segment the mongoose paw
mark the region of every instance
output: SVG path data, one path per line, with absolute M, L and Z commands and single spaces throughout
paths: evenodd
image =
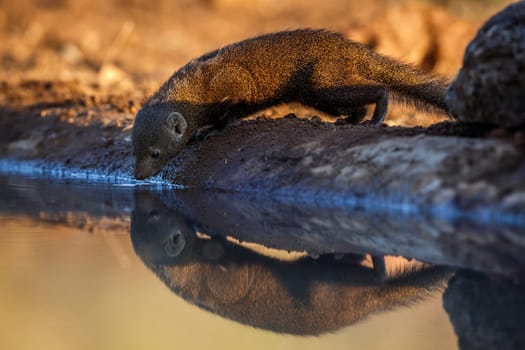
M 344 119 L 346 123 L 355 125 L 358 124 L 366 117 L 368 110 L 366 106 L 353 106 L 355 107 L 345 108 L 339 108 L 341 115 L 347 115 Z
M 211 126 L 206 126 L 197 130 L 197 131 L 192 137 L 188 143 L 192 143 L 199 142 L 208 138 L 214 135 L 209 135 L 212 134 L 216 134 L 212 131 L 215 129 Z
M 215 136 L 223 132 L 231 127 L 231 126 L 236 124 L 236 122 L 231 123 L 226 121 L 224 122 L 218 123 L 215 125 L 211 125 L 203 127 L 197 130 L 197 131 L 191 139 L 190 141 L 191 143 L 195 142 L 199 142 Z
M 361 121 L 360 125 L 365 126 L 365 127 L 377 125 L 381 125 L 383 123 L 377 123 L 372 120 L 366 120 L 362 122 Z

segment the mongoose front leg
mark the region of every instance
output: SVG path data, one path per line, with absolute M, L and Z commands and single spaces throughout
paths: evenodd
M 327 113 L 332 114 L 338 113 L 347 115 L 351 118 L 349 122 L 356 123 L 361 121 L 363 116 L 359 118 L 359 113 L 354 113 L 369 104 L 375 104 L 374 112 L 371 121 L 372 124 L 381 124 L 385 117 L 388 107 L 388 91 L 385 86 L 377 85 L 355 85 L 353 86 L 347 86 L 323 89 L 317 92 L 320 103 L 316 107 Z M 356 119 L 354 115 L 358 116 Z

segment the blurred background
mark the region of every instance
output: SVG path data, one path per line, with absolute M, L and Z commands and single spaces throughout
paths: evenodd
M 379 51 L 452 78 L 459 67 L 465 47 L 483 20 L 512 1 L 496 0 L 455 0 L 400 1 L 378 0 L 361 1 L 349 0 L 254 0 L 250 1 L 228 0 L 0 0 L 0 68 L 3 81 L 38 80 L 76 80 L 111 88 L 132 89 L 138 84 L 151 84 L 157 86 L 175 70 L 190 59 L 223 45 L 262 33 L 303 27 L 326 28 L 338 31 Z
M 218 47 L 256 35 L 279 30 L 309 27 L 335 30 L 380 52 L 440 74 L 451 80 L 460 67 L 465 47 L 485 20 L 511 1 L 505 0 L 450 0 L 402 1 L 380 0 L 359 1 L 353 0 L 254 0 L 250 1 L 228 0 L 0 0 L 0 79 L 4 85 L 0 87 L 0 103 L 18 101 L 27 104 L 39 102 L 38 96 L 25 96 L 18 87 L 36 80 L 53 82 L 53 91 L 62 90 L 64 96 L 116 96 L 130 101 L 123 104 L 132 106 L 126 120 L 132 120 L 137 108 L 177 69 L 189 60 Z M 444 116 L 429 115 L 407 111 L 403 107 L 391 106 L 385 122 L 391 125 L 427 125 L 443 120 Z M 319 112 L 293 106 L 292 110 L 280 107 L 258 113 L 267 117 L 280 117 L 292 111 L 302 117 L 323 116 Z M 30 85 L 31 93 L 46 94 L 37 87 Z

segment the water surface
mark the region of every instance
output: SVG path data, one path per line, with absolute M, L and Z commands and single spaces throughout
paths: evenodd
M 364 212 L 345 212 L 343 208 L 324 210 L 286 205 L 253 198 L 237 198 L 230 194 L 194 193 L 35 180 L 3 177 L 0 183 L 0 348 L 27 349 L 107 349 L 238 348 L 313 349 L 326 348 L 389 349 L 457 349 L 459 336 L 461 346 L 466 349 L 472 341 L 467 335 L 474 325 L 481 335 L 475 339 L 487 344 L 498 337 L 495 319 L 511 303 L 516 315 L 506 313 L 508 324 L 502 324 L 509 348 L 521 344 L 520 334 L 516 334 L 523 308 L 521 286 L 502 278 L 486 278 L 500 270 L 521 271 L 520 260 L 508 258 L 495 245 L 491 256 L 465 258 L 464 249 L 484 254 L 483 245 L 458 246 L 454 255 L 445 255 L 447 250 L 425 235 L 410 234 L 411 240 L 394 239 L 379 221 L 396 231 L 403 221 L 418 232 L 447 226 L 443 222 L 414 225 L 417 221 L 391 220 L 376 213 L 368 221 Z M 485 309 L 491 315 L 493 323 L 467 324 L 456 316 L 469 314 L 482 321 Z M 501 306 L 479 308 L 470 304 L 499 295 Z M 373 266 L 372 257 L 385 256 L 386 276 Z M 519 228 L 505 228 L 506 236 L 519 235 Z M 414 256 L 433 264 L 423 264 L 415 260 L 397 257 L 401 253 L 410 258 Z M 466 237 L 472 229 L 456 232 Z M 402 251 L 387 251 L 393 246 L 400 246 Z M 374 229 L 365 226 L 369 221 Z

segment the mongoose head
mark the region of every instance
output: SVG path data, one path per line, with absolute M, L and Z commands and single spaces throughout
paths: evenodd
M 151 263 L 156 263 L 171 264 L 185 258 L 185 253 L 191 254 L 193 242 L 196 237 L 194 230 L 190 222 L 182 215 L 167 206 L 158 198 L 148 191 L 143 191 L 139 190 L 134 192 L 135 202 L 135 206 L 132 212 L 131 218 L 130 233 L 132 243 L 136 253 L 144 259 Z
M 167 164 L 170 159 L 178 154 L 183 148 L 189 139 L 188 130 L 188 125 L 185 117 L 180 113 L 172 111 L 156 106 L 142 108 L 137 115 L 133 126 L 132 139 L 135 159 L 134 176 L 138 179 L 144 179 L 156 174 Z

